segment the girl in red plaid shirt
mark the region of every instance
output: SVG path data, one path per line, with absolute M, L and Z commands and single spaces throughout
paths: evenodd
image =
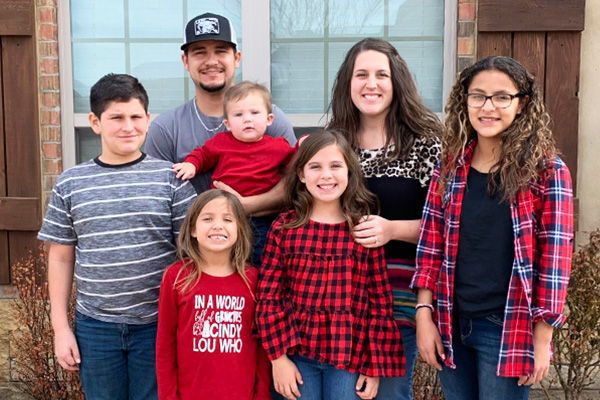
M 447 399 L 526 399 L 530 386 L 547 376 L 550 364 L 552 331 L 566 321 L 563 312 L 570 270 L 573 233 L 573 197 L 569 169 L 558 156 L 549 126 L 550 119 L 532 75 L 517 61 L 506 57 L 488 57 L 465 69 L 453 87 L 446 109 L 445 134 L 442 141 L 442 162 L 434 173 L 424 210 L 417 253 L 417 268 L 411 287 L 418 288 L 417 323 L 417 344 L 424 360 L 438 369 L 444 393 Z
M 258 332 L 273 365 L 274 388 L 287 399 L 321 399 L 373 399 L 377 393 L 380 376 L 401 376 L 404 364 L 400 332 L 393 319 L 391 290 L 388 281 L 382 248 L 368 248 L 355 243 L 351 230 L 363 215 L 370 215 L 376 198 L 364 186 L 360 166 L 353 150 L 340 132 L 322 131 L 310 135 L 302 144 L 290 167 L 286 182 L 288 201 L 294 208 L 275 220 L 268 235 L 259 276 L 257 315 Z

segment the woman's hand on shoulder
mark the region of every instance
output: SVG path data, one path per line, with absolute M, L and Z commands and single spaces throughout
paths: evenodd
M 373 399 L 377 395 L 380 377 L 369 377 L 361 374 L 357 382 L 356 387 L 357 395 L 362 399 Z
M 375 215 L 368 215 L 362 217 L 357 225 L 353 227 L 353 231 L 355 242 L 369 248 L 374 248 L 382 246 L 386 244 L 391 240 L 390 231 L 390 221 L 382 217 Z
M 287 355 L 283 355 L 277 359 L 272 361 L 273 375 L 273 383 L 276 391 L 287 399 L 296 400 L 300 395 L 298 384 L 303 385 L 302 377 L 294 362 L 287 357 Z

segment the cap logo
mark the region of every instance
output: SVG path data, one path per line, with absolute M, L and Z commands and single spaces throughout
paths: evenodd
M 198 36 L 208 34 L 220 34 L 220 29 L 219 22 L 217 18 L 203 18 L 195 21 L 195 35 Z

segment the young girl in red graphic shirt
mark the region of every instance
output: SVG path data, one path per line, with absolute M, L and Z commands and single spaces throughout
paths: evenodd
M 376 396 L 380 376 L 399 376 L 403 373 L 404 363 L 400 332 L 393 318 L 391 290 L 388 281 L 382 247 L 368 248 L 356 243 L 351 232 L 361 217 L 373 212 L 374 195 L 365 189 L 359 163 L 350 145 L 340 132 L 334 131 L 320 131 L 306 138 L 292 162 L 286 181 L 288 203 L 294 207 L 275 220 L 268 235 L 259 276 L 257 315 L 258 332 L 273 365 L 274 388 L 287 399 L 371 399 Z
M 252 335 L 252 326 L 255 316 L 255 292 L 257 276 L 257 269 L 249 267 L 248 260 L 251 250 L 251 229 L 241 204 L 234 195 L 224 191 L 213 189 L 200 194 L 190 208 L 180 230 L 178 253 L 179 261 L 168 268 L 164 275 L 159 297 L 159 316 L 156 351 L 159 400 L 211 399 L 218 400 L 234 399 L 255 400 L 270 400 L 271 371 L 269 361 L 263 348 Z

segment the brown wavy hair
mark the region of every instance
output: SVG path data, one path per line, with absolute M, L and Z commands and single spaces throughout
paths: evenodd
M 357 224 L 360 218 L 373 212 L 378 213 L 378 204 L 376 196 L 367 189 L 364 183 L 362 172 L 358 159 L 349 143 L 341 132 L 334 130 L 328 129 L 314 132 L 303 141 L 298 152 L 291 162 L 287 172 L 285 182 L 286 186 L 286 202 L 293 207 L 298 218 L 283 227 L 288 228 L 294 228 L 304 225 L 309 221 L 313 206 L 313 198 L 306 186 L 300 179 L 298 174 L 311 159 L 322 149 L 331 145 L 336 145 L 344 157 L 345 162 L 348 168 L 348 185 L 340 199 L 344 217 L 351 227 Z
M 211 189 L 200 194 L 191 205 L 181 226 L 178 241 L 177 257 L 183 264 L 175 280 L 174 287 L 182 293 L 189 291 L 200 279 L 202 267 L 206 262 L 202 255 L 196 238 L 192 234 L 197 220 L 202 210 L 209 202 L 218 198 L 225 198 L 237 225 L 237 240 L 232 249 L 230 260 L 233 267 L 241 277 L 252 293 L 251 287 L 246 275 L 246 269 L 252 246 L 252 233 L 248 218 L 240 202 L 234 194 L 218 189 Z M 188 270 L 190 271 L 184 279 L 180 279 L 181 274 Z
M 360 128 L 360 112 L 353 102 L 351 96 L 351 81 L 353 76 L 355 60 L 360 53 L 371 50 L 383 53 L 389 60 L 393 92 L 393 97 L 386 118 L 386 147 L 392 143 L 396 146 L 388 161 L 406 158 L 413 146 L 415 139 L 421 137 L 441 137 L 442 124 L 436 115 L 425 106 L 419 94 L 407 64 L 398 53 L 395 47 L 385 40 L 377 38 L 366 38 L 356 43 L 348 52 L 336 76 L 332 90 L 332 98 L 328 110 L 332 116 L 327 128 L 338 130 L 347 134 L 350 143 L 354 149 L 359 148 L 358 139 L 358 132 Z
M 488 192 L 492 194 L 499 190 L 503 201 L 514 199 L 519 192 L 526 189 L 530 183 L 537 181 L 550 166 L 558 152 L 549 126 L 551 120 L 533 76 L 518 62 L 512 58 L 500 56 L 492 56 L 480 60 L 471 66 L 463 70 L 453 87 L 446 108 L 445 131 L 442 141 L 442 158 L 440 180 L 440 187 L 442 191 L 455 175 L 458 161 L 463 155 L 468 143 L 478 136 L 469 120 L 466 94 L 474 77 L 482 71 L 494 70 L 505 73 L 513 82 L 522 96 L 519 101 L 524 102 L 523 108 L 508 129 L 501 134 L 501 145 L 499 161 L 491 169 L 488 178 Z

